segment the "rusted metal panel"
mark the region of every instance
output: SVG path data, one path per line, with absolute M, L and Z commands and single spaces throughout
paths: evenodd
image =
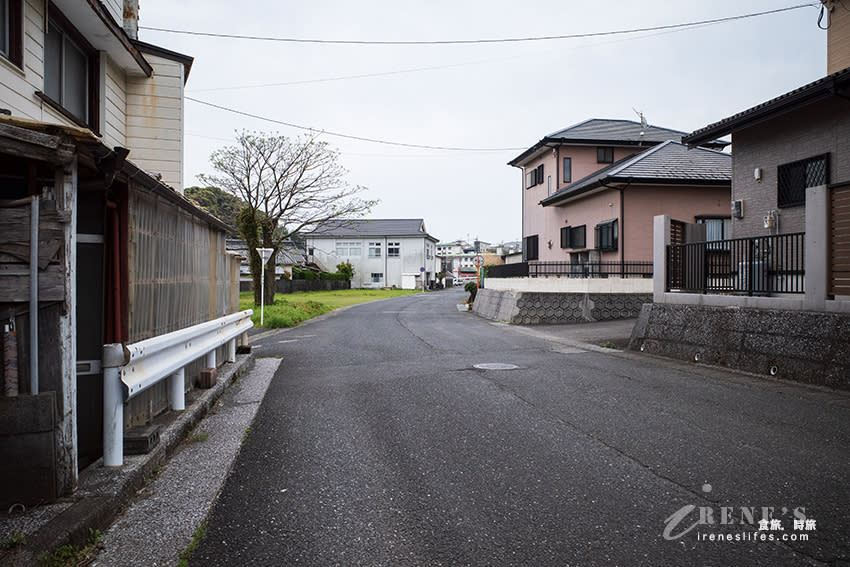
M 830 270 L 829 284 L 829 295 L 850 296 L 850 183 L 831 187 L 830 192 Z

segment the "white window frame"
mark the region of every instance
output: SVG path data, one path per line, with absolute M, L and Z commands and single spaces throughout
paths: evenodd
M 369 242 L 368 245 L 369 250 L 368 251 L 368 258 L 382 258 L 382 242 Z
M 387 258 L 398 258 L 402 255 L 400 254 L 401 246 L 401 241 L 392 241 L 387 243 Z

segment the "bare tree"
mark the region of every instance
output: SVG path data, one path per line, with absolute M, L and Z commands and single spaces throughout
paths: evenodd
M 211 164 L 217 174 L 199 176 L 204 183 L 218 187 L 240 198 L 247 203 L 237 219 L 238 229 L 250 248 L 255 304 L 260 303 L 260 259 L 254 248 L 261 247 L 274 249 L 266 267 L 266 304 L 273 304 L 276 257 L 283 242 L 299 232 L 315 229 L 330 221 L 358 217 L 368 212 L 378 202 L 361 198 L 365 188 L 348 184 L 344 178 L 347 172 L 339 163 L 339 153 L 315 136 L 288 138 L 284 136 L 259 133 L 242 132 L 237 137 L 235 144 L 215 151 L 211 156 Z

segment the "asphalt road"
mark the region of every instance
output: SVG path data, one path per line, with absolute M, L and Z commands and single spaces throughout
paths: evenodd
M 207 532 L 189 565 L 388 565 L 850 565 L 850 486 L 850 404 L 847 396 L 636 354 L 584 350 L 570 341 L 546 340 L 541 334 L 492 323 L 455 308 L 466 294 L 447 291 L 364 304 L 259 341 L 258 355 L 284 357 L 210 518 Z M 479 370 L 478 363 L 516 364 L 514 370 Z M 766 516 L 779 522 L 761 531 L 758 521 Z M 795 513 L 809 524 L 794 525 Z

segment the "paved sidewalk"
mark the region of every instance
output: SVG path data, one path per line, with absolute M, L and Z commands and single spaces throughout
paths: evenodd
M 253 372 L 246 374 L 254 362 L 253 355 L 238 355 L 236 363 L 228 363 L 219 368 L 218 384 L 209 390 L 193 390 L 187 396 L 187 409 L 182 412 L 168 412 L 154 421 L 163 425 L 159 445 L 147 455 L 126 455 L 121 468 L 104 468 L 101 460 L 81 472 L 78 489 L 73 495 L 59 499 L 54 503 L 27 509 L 18 508 L 0 513 L 0 540 L 22 535 L 27 544 L 17 549 L 0 548 L 0 565 L 23 567 L 39 565 L 39 555 L 68 544 L 84 547 L 91 531 L 105 530 L 134 496 L 139 487 L 166 463 L 190 430 L 195 427 L 228 388 L 233 381 L 244 375 L 237 383 L 241 390 L 243 384 L 252 381 Z M 122 557 L 115 565 L 127 565 L 126 558 Z
M 180 554 L 192 541 L 194 532 L 205 520 L 227 476 L 273 376 L 282 360 L 275 358 L 256 359 L 254 369 L 236 382 L 215 405 L 148 485 L 138 492 L 133 504 L 119 518 L 105 534 L 101 542 L 103 549 L 91 566 L 153 567 L 178 564 Z

